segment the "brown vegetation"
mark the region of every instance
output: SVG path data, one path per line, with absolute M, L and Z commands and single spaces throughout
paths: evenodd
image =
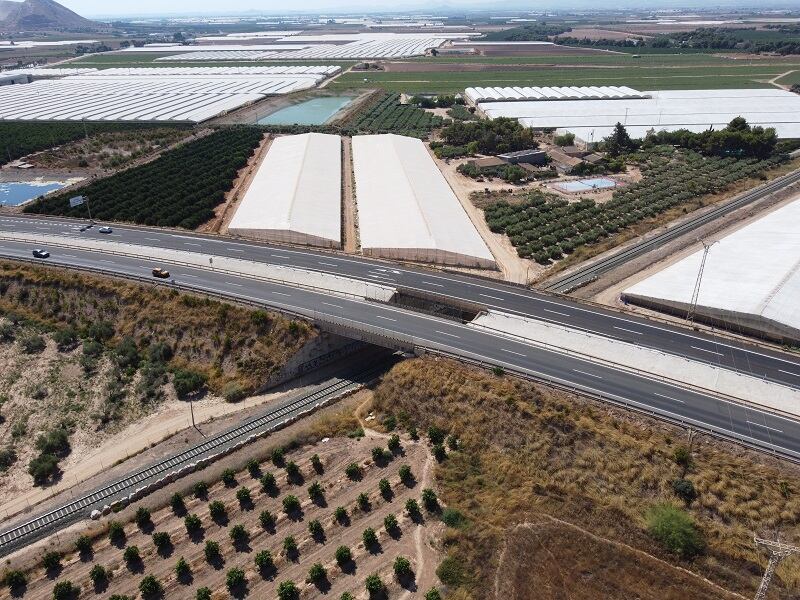
M 686 431 L 600 404 L 501 375 L 497 376 L 445 360 L 417 359 L 396 365 L 375 390 L 375 408 L 423 430 L 433 424 L 459 436 L 459 452 L 449 456 L 437 469 L 437 480 L 447 505 L 463 513 L 469 526 L 449 529 L 444 542 L 450 547 L 451 558 L 440 571 L 453 590 L 452 599 L 489 598 L 504 539 L 516 524 L 541 520 L 541 515 L 552 515 L 614 542 L 620 542 L 686 568 L 731 591 L 752 596 L 765 563 L 752 544 L 753 532 L 782 536 L 785 540 L 796 540 L 800 509 L 800 477 L 795 467 L 707 437 L 696 438 L 688 455 L 681 448 L 688 445 Z M 686 509 L 705 541 L 706 550 L 690 562 L 672 555 L 647 533 L 645 514 L 653 506 L 664 501 L 681 504 L 673 491 L 673 482 L 683 477 L 691 481 L 700 496 Z M 770 598 L 798 597 L 798 561 L 788 560 L 778 570 Z M 658 595 L 658 579 L 640 582 L 642 597 Z M 579 563 L 561 565 L 562 571 L 578 578 Z M 531 562 L 530 570 L 547 568 L 546 564 Z M 560 593 L 540 598 L 565 597 Z

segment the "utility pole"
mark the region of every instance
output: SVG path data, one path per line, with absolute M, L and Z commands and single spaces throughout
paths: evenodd
M 781 561 L 793 554 L 800 554 L 800 547 L 793 546 L 776 541 L 767 540 L 754 536 L 754 541 L 757 547 L 766 547 L 770 553 L 769 561 L 760 585 L 756 593 L 755 600 L 765 600 L 766 598 L 768 587 L 773 576 L 776 568 Z
M 693 321 L 699 297 L 700 287 L 707 259 L 711 247 L 719 241 L 717 240 L 709 244 L 703 240 L 698 240 L 704 246 L 703 254 L 700 265 L 691 300 L 689 309 L 686 317 L 689 322 Z

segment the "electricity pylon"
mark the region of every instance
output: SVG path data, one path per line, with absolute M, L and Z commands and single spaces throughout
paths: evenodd
M 693 321 L 699 297 L 700 287 L 709 251 L 714 244 L 718 243 L 718 240 L 708 243 L 703 240 L 698 240 L 702 244 L 704 249 L 698 273 L 690 303 L 690 307 L 686 317 L 689 322 Z
M 769 584 L 779 563 L 792 554 L 800 554 L 800 547 L 793 546 L 777 541 L 767 540 L 754 536 L 754 540 L 757 547 L 761 546 L 767 548 L 770 553 L 769 561 L 756 594 L 755 600 L 765 600 Z

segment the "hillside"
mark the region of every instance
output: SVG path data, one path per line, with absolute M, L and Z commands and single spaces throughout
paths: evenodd
M 53 0 L 25 0 L 21 2 L 9 0 L 0 0 L 0 32 L 13 32 L 37 30 L 94 29 L 98 27 L 97 23 L 84 18 Z

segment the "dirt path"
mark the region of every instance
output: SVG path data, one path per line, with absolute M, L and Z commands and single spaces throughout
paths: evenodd
M 359 246 L 357 220 L 357 208 L 355 202 L 355 196 L 353 170 L 351 155 L 352 155 L 352 140 L 348 137 L 342 137 L 342 150 L 343 154 L 342 165 L 342 178 L 343 226 L 343 250 L 347 253 L 357 253 Z
M 520 258 L 508 239 L 503 236 L 492 233 L 485 221 L 482 211 L 471 202 L 470 197 L 472 190 L 452 165 L 447 165 L 442 161 L 436 158 L 431 151 L 431 155 L 475 227 L 490 250 L 503 274 L 505 280 L 517 283 L 527 284 L 531 272 L 530 262 Z M 509 184 L 504 184 L 504 188 L 510 188 Z
M 783 84 L 778 83 L 779 80 L 792 74 L 798 70 L 794 69 L 785 72 L 769 80 L 768 83 L 777 87 L 781 89 L 787 90 L 791 90 L 791 85 Z

